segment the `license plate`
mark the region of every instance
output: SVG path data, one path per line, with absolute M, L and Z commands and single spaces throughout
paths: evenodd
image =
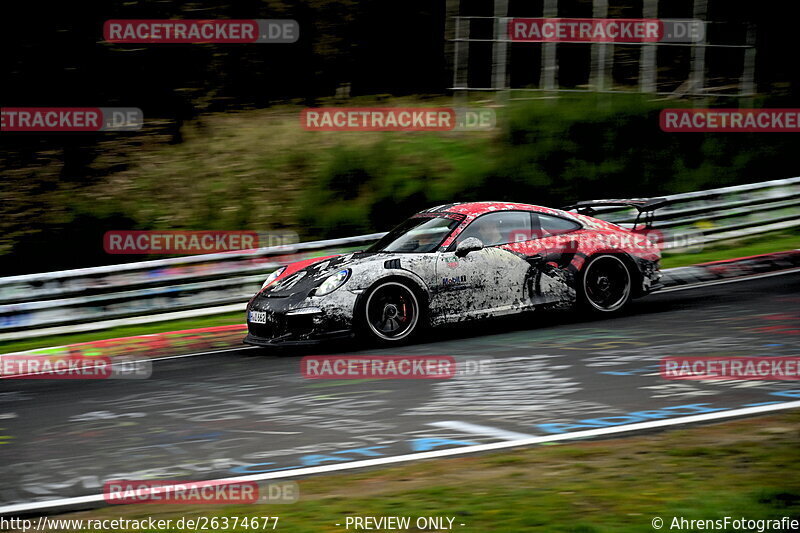
M 253 323 L 262 324 L 266 324 L 266 312 L 262 311 L 252 311 L 252 309 L 249 313 L 249 322 Z

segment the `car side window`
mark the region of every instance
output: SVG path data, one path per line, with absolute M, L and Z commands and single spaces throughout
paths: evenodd
M 554 216 L 539 214 L 534 215 L 538 218 L 541 234 L 544 237 L 559 235 L 571 232 L 581 228 L 579 224 L 569 220 Z
M 470 237 L 478 238 L 486 246 L 492 246 L 516 242 L 523 240 L 529 240 L 531 233 L 531 218 L 529 212 L 517 211 L 503 211 L 484 215 L 477 218 L 459 235 L 456 242 L 457 244 Z

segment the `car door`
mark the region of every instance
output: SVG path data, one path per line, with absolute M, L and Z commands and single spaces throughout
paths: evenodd
M 531 231 L 530 213 L 523 211 L 502 211 L 481 215 L 462 231 L 447 251 L 440 253 L 436 268 L 437 285 L 433 293 L 431 305 L 433 315 L 440 321 L 451 322 L 490 315 L 500 315 L 517 311 L 527 305 L 525 283 L 530 274 L 531 264 L 521 255 L 505 248 L 518 234 Z M 478 238 L 484 245 L 483 249 L 471 252 L 462 258 L 455 254 L 458 244 L 470 237 Z
M 542 244 L 547 250 L 547 260 L 555 263 L 561 268 L 568 268 L 579 249 L 579 241 L 582 237 L 579 232 L 584 228 L 576 222 L 561 217 L 539 213 L 535 213 L 534 225 L 538 226 Z
M 577 236 L 582 226 L 574 221 L 552 215 L 540 213 L 532 213 L 532 226 L 531 239 L 517 244 L 516 251 L 522 253 L 532 261 L 534 257 L 538 258 L 538 268 L 531 271 L 531 275 L 526 285 L 532 302 L 536 305 L 551 303 L 569 303 L 575 300 L 574 274 L 570 268 L 573 259 L 578 249 Z M 571 237 L 574 232 L 576 237 Z

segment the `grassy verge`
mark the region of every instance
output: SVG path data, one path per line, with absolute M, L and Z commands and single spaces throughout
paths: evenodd
M 516 201 L 555 206 L 591 198 L 655 196 L 745 183 L 764 177 L 764 167 L 773 179 L 798 175 L 792 136 L 764 136 L 753 133 L 680 135 L 664 133 L 658 126 L 660 109 L 678 104 L 636 95 L 563 95 L 558 98 L 516 102 L 497 109 L 498 126 L 494 131 L 384 132 L 307 132 L 300 121 L 301 105 L 205 114 L 182 125 L 183 142 L 174 145 L 157 120 L 148 120 L 144 130 L 133 135 L 103 137 L 99 144 L 47 150 L 22 157 L 0 150 L 0 164 L 9 161 L 0 178 L 4 199 L 0 206 L 0 272 L 9 275 L 40 271 L 43 264 L 54 270 L 113 263 L 121 258 L 105 254 L 101 240 L 107 230 L 219 230 L 296 231 L 303 240 L 350 235 L 388 229 L 418 210 L 455 201 L 485 200 Z M 335 102 L 339 105 L 432 107 L 453 105 L 451 98 L 371 98 Z M 65 179 L 64 153 L 68 154 L 67 172 L 80 178 Z
M 4 343 L 0 343 L 0 353 L 5 353 L 98 340 L 199 328 L 243 323 L 244 317 L 240 312 L 230 314 L 122 327 L 95 332 L 59 335 Z M 707 248 L 699 253 L 665 254 L 662 263 L 662 268 L 671 268 L 711 261 L 741 257 L 800 248 L 800 232 L 777 232 L 770 234 L 727 242 Z
M 433 461 L 351 474 L 320 476 L 299 481 L 301 497 L 295 505 L 181 506 L 136 505 L 68 514 L 60 518 L 172 518 L 204 516 L 280 516 L 277 530 L 296 532 L 344 531 L 345 516 L 412 516 L 444 516 L 455 517 L 455 530 L 511 532 L 528 531 L 618 533 L 652 531 L 651 521 L 655 516 L 663 519 L 667 531 L 673 517 L 700 520 L 724 518 L 773 519 L 800 514 L 800 413 L 795 412 L 631 438 L 540 447 L 482 456 Z
M 0 354 L 46 347 L 61 346 L 86 342 L 124 337 L 150 334 L 235 324 L 244 324 L 245 320 L 244 313 L 231 313 L 205 317 L 177 320 L 147 324 L 125 326 L 92 332 L 59 335 L 0 343 Z
M 763 254 L 780 251 L 785 251 L 800 248 L 800 232 L 777 232 L 746 238 L 728 241 L 707 247 L 698 253 L 685 253 L 673 254 L 665 253 L 662 260 L 662 268 L 672 268 L 713 261 Z

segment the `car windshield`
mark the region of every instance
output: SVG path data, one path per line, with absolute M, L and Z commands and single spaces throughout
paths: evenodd
M 459 224 L 459 220 L 450 218 L 440 217 L 429 218 L 425 217 L 415 217 L 407 220 L 395 228 L 366 251 L 371 252 L 425 253 L 434 251 L 445 239 L 455 227 Z

